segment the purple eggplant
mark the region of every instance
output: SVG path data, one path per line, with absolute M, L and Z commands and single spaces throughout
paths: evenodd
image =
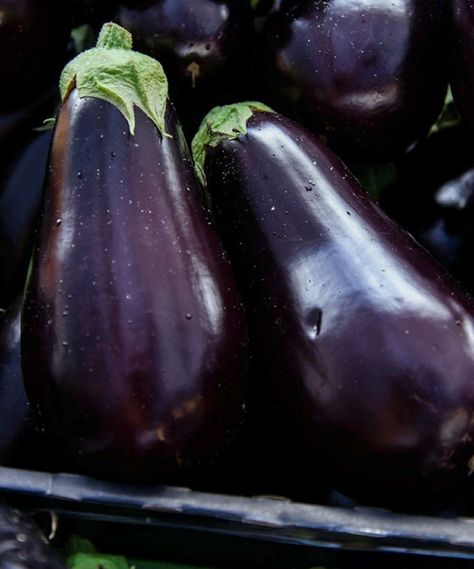
M 33 415 L 25 390 L 21 364 L 21 314 L 22 300 L 19 296 L 7 311 L 0 316 L 0 465 L 27 468 L 53 468 L 57 463 L 54 453 L 50 451 L 47 442 L 35 426 Z
M 252 45 L 252 12 L 248 1 L 215 0 L 121 0 L 114 20 L 132 33 L 137 49 L 154 57 L 161 62 L 169 79 L 171 99 L 176 106 L 181 121 L 186 125 L 190 123 L 194 133 L 202 117 L 209 109 L 231 93 L 241 88 L 245 82 Z
M 56 80 L 65 61 L 67 44 L 70 33 L 70 15 L 68 9 L 68 2 L 53 2 L 49 0 L 0 0 L 0 44 L 1 48 L 0 69 L 0 81 L 2 88 L 0 95 L 0 103 L 3 107 L 18 108 L 24 104 L 33 101 L 35 97 Z
M 34 229 L 39 212 L 47 163 L 48 154 L 51 137 L 51 131 L 36 133 L 31 132 L 28 141 L 9 159 L 7 164 L 0 171 L 0 272 L 2 276 L 0 282 L 0 306 L 9 306 L 14 297 L 22 293 L 25 285 L 26 273 L 30 259 Z
M 159 62 L 130 50 L 131 43 L 128 32 L 114 24 L 106 24 L 95 49 L 85 52 L 63 70 L 63 99 L 52 143 L 39 236 L 23 313 L 22 359 L 27 391 L 42 424 L 72 467 L 102 477 L 151 482 L 176 480 L 193 473 L 210 460 L 233 438 L 243 417 L 246 376 L 247 340 L 244 311 L 225 252 L 205 210 L 186 142 L 167 97 L 167 81 Z M 134 85 L 129 70 L 137 71 L 137 110 L 129 101 Z M 102 95 L 113 92 L 114 103 L 126 101 L 120 109 Z M 97 86 L 97 91 L 87 91 L 87 85 Z
M 463 287 L 472 294 L 474 290 L 474 272 L 471 258 L 474 244 L 474 157 L 470 149 L 471 133 L 461 125 L 445 128 L 431 135 L 400 159 L 397 164 L 398 179 L 380 195 L 380 205 L 390 216 L 406 229 L 442 263 L 453 276 L 459 280 Z
M 400 0 L 382 2 L 378 0 L 284 0 L 280 11 L 272 15 L 265 26 L 261 72 L 264 100 L 279 110 L 294 117 L 327 140 L 329 145 L 345 157 L 374 161 L 388 159 L 402 152 L 425 134 L 441 110 L 447 85 L 444 57 L 445 48 L 444 3 L 436 0 Z
M 451 10 L 450 59 L 450 82 L 454 100 L 463 119 L 470 127 L 474 128 L 474 13 L 474 2 L 470 0 L 452 0 L 449 5 Z
M 21 302 L 17 301 L 0 319 L 0 465 L 30 465 L 35 463 L 34 456 L 38 447 L 38 436 L 35 430 L 32 415 L 25 391 L 21 367 L 20 330 Z
M 204 121 L 192 144 L 196 163 L 210 195 L 214 216 L 233 264 L 248 311 L 255 354 L 261 359 L 267 393 L 275 395 L 280 406 L 278 421 L 294 434 L 293 445 L 301 441 L 304 459 L 312 458 L 313 473 L 326 472 L 337 489 L 368 502 L 404 506 L 443 498 L 459 491 L 469 481 L 474 467 L 474 305 L 451 278 L 408 234 L 391 221 L 371 200 L 347 170 L 326 147 L 301 126 L 252 102 L 215 109 Z

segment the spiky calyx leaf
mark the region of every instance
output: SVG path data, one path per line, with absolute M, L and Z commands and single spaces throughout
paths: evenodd
M 225 140 L 232 140 L 237 138 L 241 135 L 247 133 L 247 124 L 249 120 L 255 112 L 276 112 L 262 103 L 253 101 L 233 104 L 214 108 L 205 116 L 192 142 L 192 151 L 198 177 L 203 185 L 206 185 L 204 167 L 207 149 L 210 147 L 215 147 L 221 142 Z
M 154 122 L 162 136 L 166 136 L 165 129 L 165 115 L 168 98 L 168 81 L 160 63 L 153 58 L 132 50 L 132 38 L 130 33 L 116 24 L 108 23 L 103 25 L 96 47 L 81 53 L 64 68 L 60 80 L 60 93 L 63 101 L 74 87 L 81 97 L 94 97 L 102 99 L 116 106 L 127 120 L 131 134 L 135 132 L 135 117 L 134 106 L 138 107 Z

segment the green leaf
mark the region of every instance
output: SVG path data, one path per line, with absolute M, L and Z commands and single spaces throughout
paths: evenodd
M 60 90 L 62 101 L 66 98 L 72 89 L 76 88 L 80 97 L 94 97 L 102 99 L 116 106 L 127 120 L 131 134 L 135 133 L 135 106 L 139 108 L 154 122 L 162 136 L 168 136 L 165 132 L 164 120 L 168 99 L 168 84 L 166 76 L 160 63 L 152 58 L 132 50 L 132 39 L 130 33 L 116 24 L 108 23 L 103 26 L 96 47 L 80 54 L 65 67 L 60 78 Z
M 443 129 L 455 126 L 460 123 L 461 119 L 459 114 L 454 103 L 451 89 L 449 86 L 443 108 L 437 120 L 433 125 L 430 130 L 429 135 L 438 132 Z
M 44 132 L 50 130 L 54 128 L 56 122 L 56 118 L 55 117 L 51 117 L 43 120 L 43 124 L 40 126 L 33 129 L 36 132 Z
M 204 166 L 207 149 L 210 147 L 215 147 L 222 141 L 235 139 L 242 135 L 247 133 L 247 125 L 248 121 L 256 111 L 273 113 L 274 111 L 262 103 L 258 102 L 244 102 L 213 108 L 206 116 L 203 120 L 192 142 L 192 150 L 197 174 L 204 187 L 206 183 L 204 171 Z
M 72 535 L 68 540 L 66 544 L 66 554 L 71 555 L 79 552 L 84 553 L 96 553 L 96 549 L 91 541 L 76 535 Z
M 353 175 L 357 178 L 359 182 L 374 200 L 378 200 L 383 190 L 386 188 L 396 180 L 398 175 L 395 164 L 390 162 L 370 166 L 358 164 L 350 164 L 348 165 Z
M 66 544 L 65 553 L 67 560 L 67 564 L 70 569 L 130 569 L 128 562 L 123 556 L 109 555 L 99 554 L 92 542 L 79 536 L 73 535 L 68 540 Z
M 78 552 L 69 556 L 67 560 L 67 564 L 70 569 L 131 569 L 125 557 L 121 556 L 103 555 L 96 553 L 88 553 Z

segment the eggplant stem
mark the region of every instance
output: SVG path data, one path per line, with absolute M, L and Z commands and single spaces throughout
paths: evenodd
M 96 47 L 107 49 L 120 49 L 131 50 L 133 42 L 131 33 L 115 23 L 111 22 L 104 24 L 98 38 Z

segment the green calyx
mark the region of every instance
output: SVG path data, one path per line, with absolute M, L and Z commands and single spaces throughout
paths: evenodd
M 102 99 L 116 106 L 127 120 L 131 135 L 135 130 L 135 117 L 134 106 L 140 108 L 154 123 L 162 135 L 166 136 L 164 123 L 168 94 L 168 84 L 166 76 L 160 63 L 152 58 L 132 50 L 132 36 L 128 31 L 113 23 L 106 23 L 102 28 L 96 47 L 81 53 L 64 68 L 60 80 L 60 93 L 63 101 L 72 89 L 76 88 L 80 97 L 94 97 Z
M 253 116 L 254 112 L 276 112 L 262 103 L 258 102 L 243 102 L 215 108 L 209 112 L 203 120 L 192 142 L 192 151 L 198 177 L 203 185 L 207 185 L 204 171 L 204 167 L 207 149 L 210 147 L 216 147 L 221 141 L 237 139 L 241 135 L 247 134 L 247 124 L 249 119 Z

